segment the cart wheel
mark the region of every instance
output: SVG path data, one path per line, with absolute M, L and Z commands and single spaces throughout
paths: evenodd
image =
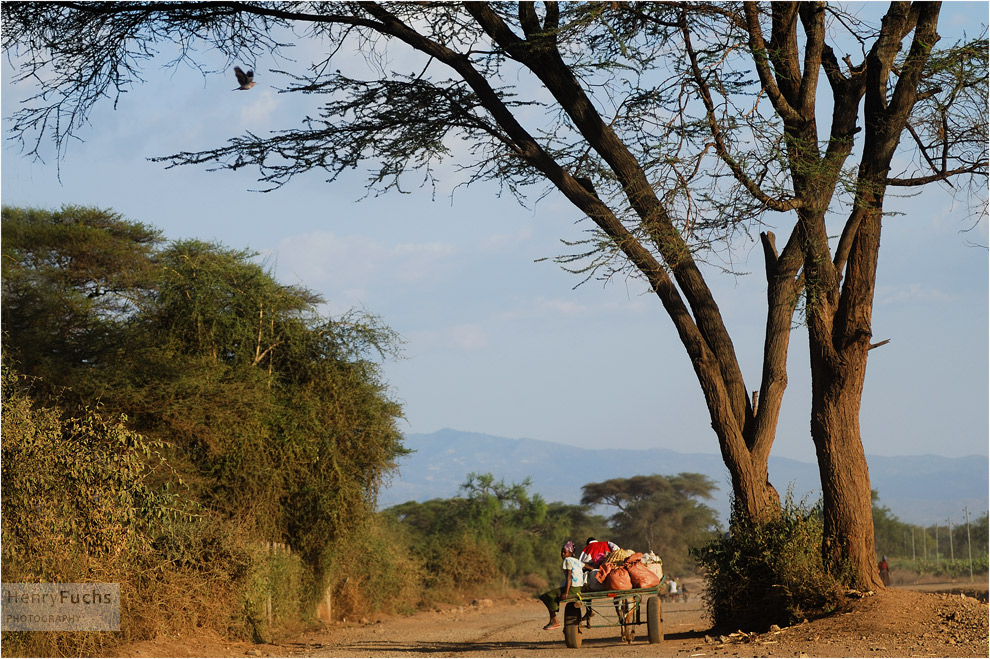
M 648 639 L 651 644 L 659 643 L 664 640 L 662 626 L 662 609 L 660 601 L 657 596 L 650 596 L 647 601 L 647 619 Z
M 564 611 L 564 625 L 563 630 L 566 647 L 571 648 L 581 648 L 581 642 L 580 626 L 581 622 L 581 608 L 579 604 L 572 602 L 566 605 Z

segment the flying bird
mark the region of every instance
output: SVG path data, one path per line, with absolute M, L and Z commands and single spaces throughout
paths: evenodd
M 239 87 L 234 90 L 248 90 L 257 84 L 253 80 L 254 71 L 252 70 L 246 73 L 239 67 L 235 66 L 234 71 Z

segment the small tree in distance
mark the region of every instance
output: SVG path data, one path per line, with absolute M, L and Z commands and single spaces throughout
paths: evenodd
M 239 62 L 280 51 L 280 36 L 293 29 L 325 44 L 325 57 L 287 75 L 286 91 L 325 96 L 319 116 L 307 117 L 299 128 L 233 138 L 223 147 L 159 158 L 171 165 L 205 163 L 221 168 L 259 167 L 261 180 L 275 187 L 312 168 L 326 170 L 332 179 L 361 163 L 372 163 L 371 188 L 392 190 L 412 172 L 431 179 L 433 164 L 451 155 L 454 138 L 470 144 L 469 181 L 496 180 L 522 197 L 528 184 L 548 183 L 595 223 L 591 238 L 561 261 L 591 277 L 631 273 L 641 278 L 665 308 L 696 373 L 731 480 L 737 516 L 754 521 L 774 519 L 781 507 L 766 470 L 787 382 L 787 349 L 799 305 L 808 331 L 812 385 L 811 426 L 823 488 L 825 564 L 850 566 L 850 585 L 876 589 L 869 477 L 859 429 L 860 404 L 872 337 L 871 321 L 885 194 L 890 186 L 912 187 L 987 174 L 987 44 L 984 36 L 937 50 L 940 2 L 892 2 L 876 27 L 824 2 L 609 3 L 66 3 L 5 3 L 4 46 L 20 65 L 19 80 L 34 80 L 41 88 L 13 118 L 13 131 L 35 154 L 42 138 L 52 135 L 60 152 L 96 102 L 140 80 L 140 64 L 161 42 L 179 45 L 181 59 L 197 63 L 193 44 L 204 44 Z M 766 270 L 767 306 L 760 385 L 748 388 L 728 330 L 701 267 L 710 250 L 725 248 L 737 232 L 766 225 L 783 230 L 781 245 L 769 228 L 760 234 Z M 379 75 L 362 81 L 336 71 L 333 60 L 357 51 L 376 64 Z M 391 70 L 385 63 L 393 47 L 421 56 L 410 70 Z M 845 218 L 837 237 L 825 219 L 830 212 Z M 912 164 L 893 172 L 895 155 Z M 518 79 L 533 87 L 515 90 Z

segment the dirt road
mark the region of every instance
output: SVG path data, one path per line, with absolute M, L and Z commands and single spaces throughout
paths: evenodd
M 546 611 L 539 602 L 527 597 L 502 601 L 480 600 L 473 605 L 443 612 L 430 612 L 407 618 L 390 618 L 335 631 L 331 639 L 318 635 L 298 640 L 294 646 L 285 646 L 291 654 L 318 657 L 396 657 L 452 656 L 469 657 L 541 657 L 564 656 L 631 657 L 690 654 L 703 645 L 707 627 L 700 601 L 664 604 L 663 622 L 665 642 L 651 646 L 646 637 L 646 624 L 636 627 L 636 637 L 631 644 L 621 641 L 618 627 L 596 627 L 582 630 L 582 648 L 573 650 L 565 648 L 561 629 L 545 631 L 541 628 L 546 622 Z M 597 625 L 603 616 L 596 616 L 592 621 Z
M 631 644 L 621 641 L 618 628 L 594 628 L 583 631 L 581 649 L 567 649 L 561 630 L 542 631 L 547 616 L 541 603 L 529 597 L 480 600 L 464 607 L 363 621 L 342 622 L 274 644 L 256 645 L 205 639 L 157 639 L 122 648 L 121 656 L 196 657 L 212 656 L 241 657 L 610 657 L 989 657 L 987 604 L 964 594 L 926 593 L 896 588 L 852 599 L 846 609 L 828 617 L 760 634 L 735 633 L 716 636 L 710 630 L 700 600 L 663 604 L 663 643 L 649 645 L 644 624 Z

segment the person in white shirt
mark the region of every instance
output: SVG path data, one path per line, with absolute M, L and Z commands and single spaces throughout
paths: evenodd
M 556 616 L 560 601 L 571 596 L 579 596 L 585 579 L 584 570 L 584 564 L 574 556 L 575 548 L 573 542 L 568 540 L 561 549 L 563 576 L 563 583 L 560 587 L 549 590 L 541 594 L 539 598 L 547 607 L 550 618 L 543 630 L 559 629 L 561 625 Z

